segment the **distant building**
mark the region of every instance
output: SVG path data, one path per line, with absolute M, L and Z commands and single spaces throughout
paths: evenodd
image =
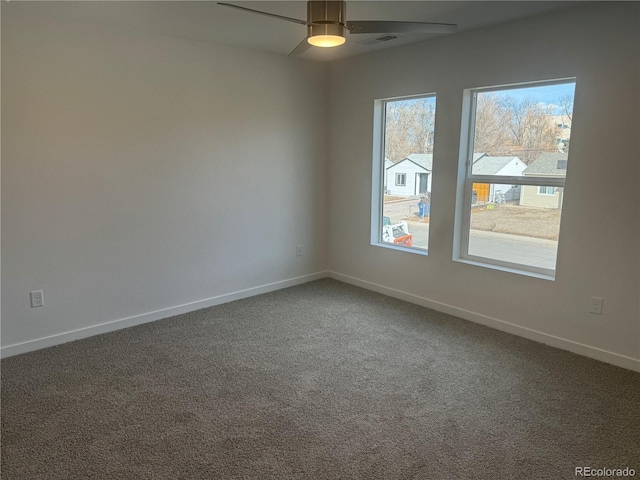
M 572 119 L 566 114 L 561 114 L 559 115 L 551 115 L 548 117 L 552 127 L 557 133 L 557 149 L 558 153 L 563 153 L 567 152 L 570 140 L 572 123 Z
M 385 193 L 390 195 L 407 196 L 417 196 L 426 194 L 431 192 L 433 154 L 411 154 L 404 159 L 394 164 L 386 169 L 386 174 Z
M 483 153 L 475 153 L 473 159 L 472 174 L 477 175 L 508 176 L 521 176 L 526 168 L 526 164 L 517 156 L 490 156 Z M 520 186 L 515 187 L 509 184 L 494 184 L 474 183 L 472 188 L 474 193 L 472 199 L 472 203 L 491 203 L 518 202 L 520 198 Z
M 384 162 L 383 184 L 383 190 L 385 194 L 387 191 L 387 187 L 386 189 L 387 183 L 387 177 L 386 170 L 390 167 L 394 165 L 394 163 L 389 159 L 385 157 Z
M 552 125 L 552 127 L 558 129 L 559 135 L 559 140 L 570 140 L 572 122 L 570 116 L 563 114 L 560 115 L 549 115 L 548 118 Z
M 562 208 L 563 194 L 563 187 L 539 186 L 523 186 L 519 205 L 558 209 Z M 566 177 L 568 153 L 543 153 L 523 171 L 523 176 L 534 175 L 539 177 L 562 178 Z

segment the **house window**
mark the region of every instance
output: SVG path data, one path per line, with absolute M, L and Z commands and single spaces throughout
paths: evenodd
M 435 95 L 422 95 L 407 97 L 376 100 L 374 107 L 374 147 L 372 197 L 371 243 L 378 246 L 425 254 L 428 247 L 429 227 L 431 212 L 430 207 L 436 103 Z
M 460 175 L 456 221 L 454 259 L 473 264 L 547 278 L 554 279 L 565 181 L 569 154 L 568 148 L 558 151 L 556 123 L 552 121 L 554 116 L 562 114 L 572 116 L 575 79 L 564 80 L 465 90 L 463 122 L 460 155 L 460 168 L 464 175 Z

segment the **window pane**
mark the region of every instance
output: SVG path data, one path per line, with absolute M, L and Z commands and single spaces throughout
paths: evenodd
M 539 187 L 538 188 L 538 194 L 543 195 L 553 195 L 557 192 L 555 187 L 545 186 L 541 186 Z
M 519 186 L 522 192 L 522 198 L 540 198 L 539 206 L 524 205 L 519 202 L 508 202 L 500 204 L 472 205 L 471 212 L 468 253 L 471 255 L 510 263 L 551 270 L 555 270 L 558 238 L 561 216 L 561 195 L 540 197 L 537 186 Z
M 462 225 L 469 226 L 468 242 L 461 242 L 461 256 L 494 265 L 546 273 L 555 271 L 558 238 L 570 141 L 575 81 L 561 83 L 551 83 L 509 88 L 484 89 L 472 91 L 473 104 L 471 124 L 474 128 L 469 151 L 471 166 L 465 185 L 467 204 Z
M 427 250 L 428 245 L 432 172 L 436 99 L 432 96 L 385 102 L 385 110 L 383 196 L 381 240 L 386 243 L 408 246 Z
M 573 110 L 573 100 L 575 83 L 571 83 L 500 90 L 476 92 L 476 104 L 472 175 L 519 176 L 550 176 L 556 178 L 564 178 L 566 174 Z

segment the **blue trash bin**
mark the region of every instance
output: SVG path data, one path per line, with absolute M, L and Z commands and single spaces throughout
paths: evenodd
M 428 217 L 430 214 L 430 204 L 419 203 L 418 205 L 419 209 L 419 216 L 422 217 Z

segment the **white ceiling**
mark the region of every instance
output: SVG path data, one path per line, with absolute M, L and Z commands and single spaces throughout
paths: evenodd
M 54 17 L 65 17 L 119 28 L 132 29 L 219 44 L 248 48 L 285 55 L 295 48 L 306 35 L 306 26 L 220 6 L 213 1 L 28 1 L 14 0 L 2 7 Z M 572 1 L 372 1 L 351 0 L 347 2 L 347 20 L 384 20 L 456 23 L 460 32 L 555 11 L 558 15 L 569 14 L 562 10 L 585 2 Z M 436 37 L 438 35 L 404 34 L 399 39 L 373 45 L 362 45 L 363 41 L 382 35 L 347 35 L 347 44 L 329 49 L 311 48 L 301 58 L 327 61 L 339 59 Z M 246 7 L 295 18 L 306 19 L 306 1 L 242 1 L 224 0 Z

